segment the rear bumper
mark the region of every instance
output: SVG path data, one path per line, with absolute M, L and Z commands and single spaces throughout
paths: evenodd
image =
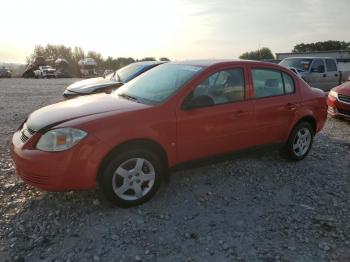
M 106 150 L 103 143 L 93 136 L 89 135 L 72 148 L 68 150 L 59 152 L 45 152 L 35 149 L 31 149 L 26 146 L 30 143 L 32 139 L 37 140 L 40 135 L 38 134 L 34 135 L 26 144 L 20 145 L 18 136 L 20 132 L 16 132 L 13 137 L 12 143 L 10 149 L 12 159 L 15 163 L 17 174 L 20 177 L 27 183 L 37 188 L 52 191 L 80 190 L 81 189 L 91 189 L 96 187 L 96 178 L 99 168 L 101 162 Z
M 334 117 L 342 117 L 350 119 L 350 103 L 348 103 L 342 102 L 335 98 L 331 96 L 328 96 L 327 100 L 328 110 L 327 109 L 328 114 Z

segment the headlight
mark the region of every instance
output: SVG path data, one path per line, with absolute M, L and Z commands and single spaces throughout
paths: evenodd
M 75 95 L 78 94 L 67 89 L 64 91 L 64 94 L 69 95 Z
M 63 151 L 69 149 L 79 142 L 81 140 L 87 135 L 87 133 L 79 129 L 71 128 L 57 128 L 59 129 L 54 129 L 47 132 L 40 138 L 36 146 L 37 149 L 44 151 Z
M 338 93 L 335 91 L 330 91 L 329 94 L 329 96 L 331 96 L 335 98 L 338 98 Z

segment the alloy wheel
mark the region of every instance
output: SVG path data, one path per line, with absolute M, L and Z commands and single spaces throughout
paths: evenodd
M 300 157 L 307 153 L 311 144 L 312 139 L 312 135 L 309 129 L 304 127 L 305 128 L 301 128 L 296 134 L 293 143 L 293 150 L 296 156 Z
M 147 195 L 151 190 L 155 182 L 155 169 L 153 165 L 147 160 L 142 158 L 133 158 L 125 161 L 117 167 L 113 174 L 112 183 L 113 189 L 115 194 L 119 197 L 124 200 L 130 201 L 137 200 Z

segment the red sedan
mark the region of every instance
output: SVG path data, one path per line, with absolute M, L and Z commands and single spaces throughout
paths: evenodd
M 328 112 L 331 116 L 336 117 L 343 117 L 349 119 L 350 119 L 350 81 L 348 81 L 334 88 L 329 92 L 327 102 L 328 108 Z
M 108 199 L 120 206 L 130 206 L 137 205 L 151 198 L 156 192 L 162 180 L 168 176 L 168 169 L 180 163 L 273 142 L 283 142 L 291 160 L 301 160 L 306 156 L 311 148 L 314 136 L 323 126 L 326 120 L 327 110 L 325 95 L 321 90 L 312 88 L 290 70 L 274 64 L 250 61 L 223 61 L 196 61 L 174 62 L 158 66 L 126 84 L 112 94 L 101 94 L 84 97 L 47 106 L 32 113 L 13 136 L 11 152 L 19 176 L 28 183 L 36 187 L 47 190 L 91 189 L 98 185 Z

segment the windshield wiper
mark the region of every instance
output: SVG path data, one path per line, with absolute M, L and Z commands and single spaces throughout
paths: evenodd
M 119 95 L 119 96 L 129 100 L 131 100 L 135 102 L 139 102 L 139 101 L 136 97 L 128 95 L 124 93 L 120 94 Z

